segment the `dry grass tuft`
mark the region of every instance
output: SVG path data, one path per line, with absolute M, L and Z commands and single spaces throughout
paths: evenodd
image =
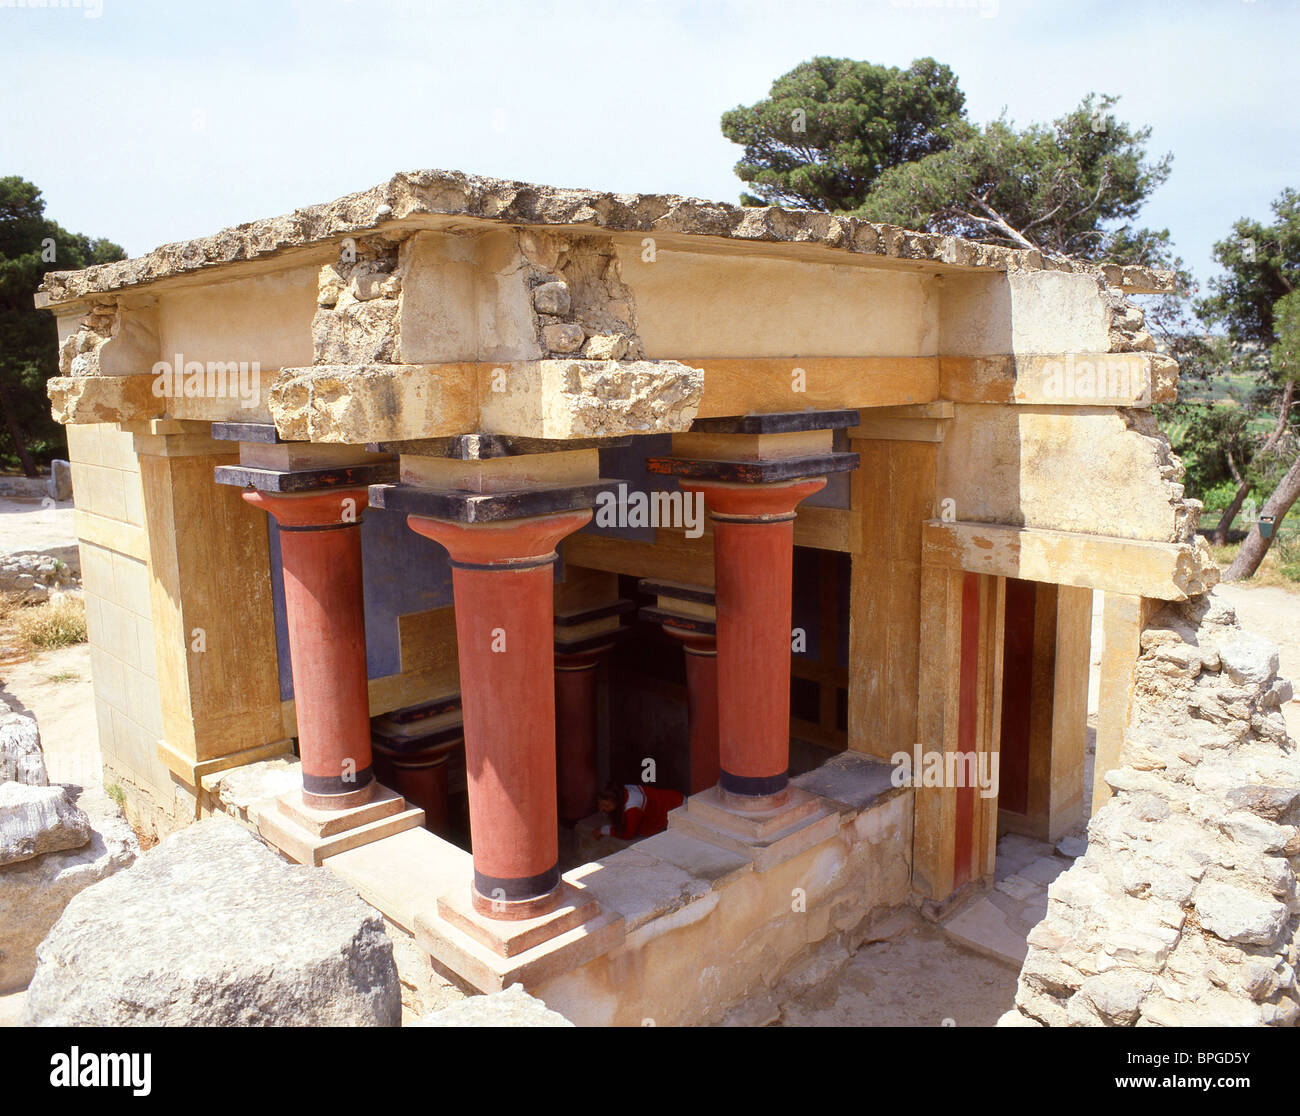
M 87 640 L 85 605 L 82 597 L 62 594 L 44 603 L 16 610 L 11 615 L 19 640 L 33 651 L 71 646 Z

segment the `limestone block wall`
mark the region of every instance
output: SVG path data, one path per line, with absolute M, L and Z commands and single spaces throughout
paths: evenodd
M 1182 468 L 1152 420 L 1135 412 L 1099 407 L 1004 406 L 993 404 L 958 404 L 940 454 L 936 492 L 941 500 L 952 499 L 956 519 L 1163 542 L 1191 542 L 1200 513 L 1200 503 L 1183 499 Z
M 871 936 L 873 927 L 910 902 L 913 799 L 910 789 L 887 790 L 867 803 L 835 800 L 835 788 L 823 784 L 831 764 L 794 781 L 838 806 L 839 825 L 828 837 L 765 869 L 747 857 L 694 840 L 675 828 L 565 875 L 591 890 L 605 911 L 623 914 L 627 934 L 620 946 L 574 971 L 539 983 L 528 991 L 580 1026 L 707 1025 L 728 1019 L 742 1023 L 765 1023 L 774 1018 L 782 989 L 809 965 L 833 967 Z M 864 771 L 886 771 L 885 766 L 850 759 L 847 782 L 858 783 Z
M 1193 542 L 1201 504 L 1185 499 L 1182 466 L 1150 413 L 1150 403 L 1174 398 L 1178 366 L 1170 357 L 1157 353 L 1141 311 L 1100 275 L 1025 272 L 994 276 L 979 274 L 946 277 L 942 285 L 941 346 L 946 359 L 940 389 L 956 406 L 939 459 L 937 495 L 951 502 L 956 519 L 1152 541 Z
M 131 435 L 110 424 L 70 425 L 67 431 L 77 504 L 76 523 L 80 552 L 97 721 L 105 784 L 121 784 L 133 806 L 147 799 L 167 816 L 175 812 L 175 789 L 168 769 L 158 759 L 157 746 L 163 732 L 157 672 L 140 470 Z

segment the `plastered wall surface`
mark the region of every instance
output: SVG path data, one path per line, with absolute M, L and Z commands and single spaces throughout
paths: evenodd
M 744 255 L 726 256 L 666 250 L 657 252 L 653 263 L 644 261 L 639 247 L 619 243 L 618 252 L 623 278 L 634 292 L 641 335 L 648 358 L 838 356 L 930 356 L 938 351 L 938 301 L 932 278 L 925 275 L 851 265 L 816 265 L 805 261 Z

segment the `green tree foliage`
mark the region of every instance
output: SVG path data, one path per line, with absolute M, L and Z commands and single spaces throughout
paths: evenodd
M 1230 337 L 1240 342 L 1271 346 L 1278 340 L 1274 322 L 1275 309 L 1281 299 L 1296 290 L 1300 280 L 1300 191 L 1288 188 L 1271 204 L 1274 220 L 1270 225 L 1246 217 L 1234 223 L 1232 236 L 1215 244 L 1215 260 L 1225 268 L 1226 276 L 1211 281 L 1211 294 L 1197 306 L 1205 321 L 1225 326 Z
M 1185 484 L 1189 493 L 1200 495 L 1232 479 L 1235 471 L 1248 466 L 1253 455 L 1253 445 L 1248 428 L 1251 416 L 1246 407 L 1235 405 L 1222 406 L 1210 394 L 1215 383 L 1230 375 L 1235 366 L 1233 347 L 1226 338 L 1188 334 L 1177 339 L 1182 348 L 1177 358 L 1180 364 L 1180 398 L 1177 403 L 1157 405 L 1157 418 L 1186 467 Z
M 43 275 L 50 270 L 75 270 L 94 264 L 125 258 L 124 250 L 112 242 L 67 231 L 44 215 L 45 203 L 37 187 L 18 176 L 0 177 L 0 416 L 0 465 L 9 468 L 19 465 L 31 476 L 37 462 L 47 461 L 61 451 L 65 441 L 61 429 L 51 420 L 45 381 L 58 372 L 57 328 L 52 314 L 35 310 L 33 297 Z
M 1273 311 L 1274 328 L 1279 341 L 1270 350 L 1270 371 L 1273 381 L 1280 385 L 1300 379 L 1300 291 L 1294 291 L 1282 297 L 1274 304 Z
M 1146 157 L 1150 128 L 1134 128 L 1116 119 L 1110 111 L 1119 98 L 1089 94 L 1078 107 L 1048 125 L 1032 124 L 1020 131 L 1003 116 L 943 150 L 891 168 L 881 175 L 857 212 L 869 220 L 1082 259 L 1167 265 L 1170 261 L 1169 234 L 1134 227 L 1132 222 L 1151 193 L 1168 178 L 1172 158 L 1168 154 L 1153 162 Z
M 1233 235 L 1215 245 L 1214 256 L 1226 273 L 1210 281 L 1210 294 L 1198 302 L 1197 311 L 1205 324 L 1222 327 L 1233 344 L 1236 367 L 1248 369 L 1256 387 L 1247 405 L 1248 417 L 1258 424 L 1253 437 L 1251 470 L 1242 483 L 1267 494 L 1259 515 L 1274 519 L 1271 537 L 1253 526 L 1224 578 L 1235 581 L 1254 574 L 1300 492 L 1300 371 L 1300 217 L 1300 193 L 1288 188 L 1272 203 L 1273 223 L 1244 218 L 1233 224 Z
M 734 171 L 754 192 L 742 196 L 742 204 L 769 204 L 846 213 L 862 204 L 874 182 L 889 168 L 938 153 L 970 129 L 964 118 L 964 97 L 951 70 L 929 58 L 915 60 L 906 70 L 845 59 L 817 57 L 774 80 L 768 99 L 727 111 L 720 122 L 724 136 L 746 149 Z

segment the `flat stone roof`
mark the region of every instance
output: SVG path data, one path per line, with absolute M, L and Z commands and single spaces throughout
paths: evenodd
M 210 236 L 160 246 L 144 256 L 79 270 L 47 272 L 35 299 L 38 307 L 49 307 L 241 263 L 262 260 L 345 237 L 408 232 L 424 228 L 467 228 L 481 222 L 560 229 L 701 238 L 700 251 L 725 250 L 726 241 L 737 245 L 800 246 L 803 259 L 842 253 L 919 266 L 964 269 L 1064 271 L 1100 275 L 1108 284 L 1132 293 L 1154 293 L 1173 289 L 1172 272 L 1131 266 L 1095 265 L 945 236 L 921 233 L 812 210 L 740 206 L 673 195 L 629 194 L 562 188 L 474 176 L 455 171 L 428 170 L 399 173 L 376 187 L 280 216 L 234 226 Z

